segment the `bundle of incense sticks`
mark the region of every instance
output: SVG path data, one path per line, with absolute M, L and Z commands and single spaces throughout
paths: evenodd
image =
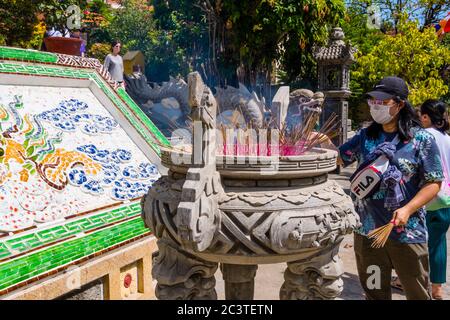
M 309 151 L 316 146 L 325 142 L 332 139 L 340 134 L 341 130 L 340 125 L 337 114 L 333 113 L 324 124 L 321 128 L 317 134 L 313 135 L 310 134 L 307 139 L 308 143 L 305 148 L 305 151 Z
M 334 112 L 323 125 L 319 131 L 315 133 L 314 128 L 319 119 L 321 113 L 314 111 L 306 111 L 303 117 L 303 121 L 299 124 L 293 127 L 288 127 L 286 123 L 281 124 L 281 128 L 277 128 L 275 119 L 272 117 L 264 121 L 262 127 L 254 127 L 252 123 L 242 123 L 239 118 L 242 114 L 239 109 L 236 109 L 227 125 L 222 123 L 218 127 L 221 140 L 218 150 L 219 154 L 235 155 L 268 156 L 274 155 L 285 156 L 301 155 L 309 151 L 315 147 L 329 141 L 341 133 L 340 122 L 337 115 Z M 271 137 L 272 133 L 271 128 L 278 129 L 279 145 L 272 145 Z M 167 123 L 170 129 L 174 130 L 182 128 L 166 115 Z M 192 127 L 192 119 L 189 118 L 184 128 L 188 129 Z M 267 132 L 267 136 L 260 138 L 259 132 Z M 234 134 L 234 137 L 227 137 L 227 134 Z M 168 146 L 160 146 L 166 148 Z
M 337 115 L 334 112 L 317 133 L 313 131 L 314 127 L 318 119 L 319 114 L 314 114 L 307 117 L 303 124 L 298 125 L 291 130 L 283 129 L 281 133 L 280 146 L 291 146 L 296 150 L 296 154 L 302 154 L 323 143 L 327 142 L 340 134 L 340 122 Z
M 368 237 L 369 239 L 373 239 L 372 245 L 370 245 L 374 248 L 383 248 L 386 243 L 395 225 L 394 224 L 394 219 L 387 224 L 370 232 L 369 231 Z

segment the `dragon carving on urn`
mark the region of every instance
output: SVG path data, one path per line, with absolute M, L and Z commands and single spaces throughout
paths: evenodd
M 177 227 L 182 244 L 194 251 L 204 251 L 211 245 L 215 232 L 220 224 L 220 215 L 218 211 L 218 197 L 222 190 L 219 173 L 216 169 L 216 149 L 215 126 L 217 107 L 216 101 L 211 91 L 202 81 L 200 74 L 192 73 L 188 77 L 189 89 L 189 104 L 191 108 L 191 117 L 193 121 L 193 139 L 200 143 L 194 143 L 191 159 L 193 166 L 188 169 L 181 193 L 181 201 L 178 207 L 175 223 Z

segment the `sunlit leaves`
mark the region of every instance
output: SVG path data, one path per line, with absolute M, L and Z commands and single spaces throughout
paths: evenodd
M 395 75 L 404 78 L 407 82 L 410 88 L 410 100 L 415 106 L 431 98 L 440 98 L 450 91 L 448 84 L 440 75 L 440 71 L 450 60 L 450 49 L 442 44 L 436 35 L 434 28 L 426 28 L 422 31 L 419 30 L 417 22 L 407 21 L 406 17 L 402 17 L 398 27 L 399 32 L 395 35 L 384 35 L 382 39 L 366 54 L 359 54 L 357 69 L 352 73 L 355 80 L 366 81 L 367 78 L 373 85 L 377 81 L 386 76 Z

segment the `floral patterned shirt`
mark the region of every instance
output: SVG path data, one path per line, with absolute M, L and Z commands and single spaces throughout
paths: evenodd
M 433 136 L 423 129 L 413 128 L 414 138 L 407 142 L 399 142 L 392 164 L 396 166 L 403 173 L 403 181 L 401 187 L 405 200 L 400 204 L 404 206 L 417 194 L 424 184 L 431 182 L 438 182 L 444 180 L 439 150 Z M 388 223 L 392 220 L 393 214 L 384 208 L 385 191 L 376 191 L 370 196 L 361 200 L 352 195 L 356 210 L 360 217 L 362 226 L 356 232 L 365 236 L 371 231 Z M 378 139 L 374 140 L 367 137 L 367 129 L 361 129 L 354 137 L 339 148 L 341 158 L 346 166 L 356 161 L 360 164 L 364 162 L 368 155 L 381 143 L 393 141 L 397 133 L 380 133 Z M 391 239 L 404 243 L 423 243 L 428 241 L 428 235 L 425 220 L 426 213 L 425 208 L 421 208 L 409 218 L 407 225 L 403 227 L 394 228 L 390 236 Z

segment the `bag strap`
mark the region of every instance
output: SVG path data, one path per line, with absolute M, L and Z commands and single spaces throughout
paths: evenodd
M 400 138 L 398 134 L 397 134 L 391 142 L 393 144 L 396 146 L 400 143 Z
M 350 178 L 350 181 L 352 181 L 357 175 L 360 172 L 366 167 L 375 161 L 377 160 L 375 159 L 375 160 L 368 162 L 370 161 L 366 161 L 360 164 L 357 169 Z M 399 142 L 400 142 L 400 138 L 398 134 L 394 137 L 394 139 L 389 143 L 391 143 L 396 147 Z

